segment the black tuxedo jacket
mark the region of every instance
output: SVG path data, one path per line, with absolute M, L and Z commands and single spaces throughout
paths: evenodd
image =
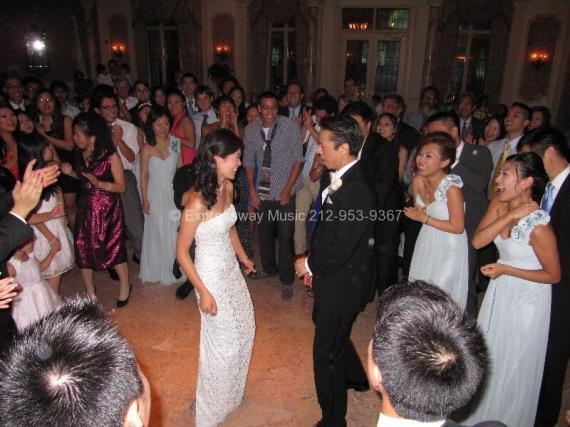
M 398 170 L 399 156 L 398 158 L 399 147 L 398 143 L 388 141 L 375 132 L 371 132 L 364 144 L 359 162 L 363 172 L 365 180 L 371 192 L 375 208 L 379 210 L 393 210 L 402 209 L 403 203 L 403 193 L 399 181 Z
M 312 238 L 311 249 L 308 261 L 309 267 L 313 275 L 313 287 L 315 299 L 322 306 L 351 311 L 362 308 L 369 298 L 373 274 L 373 242 L 374 224 L 369 213 L 373 208 L 372 198 L 362 172 L 359 161 L 341 176 L 342 186 L 324 201 Z
M 416 129 L 401 120 L 398 125 L 397 133 L 396 137 L 399 144 L 405 147 L 408 151 L 408 153 L 411 153 L 413 149 L 417 147 L 417 145 L 419 138 L 419 134 Z
M 465 225 L 467 234 L 470 240 L 479 223 L 486 211 L 488 203 L 487 194 L 487 190 L 493 169 L 493 165 L 491 153 L 487 147 L 468 144 L 464 143 L 458 164 L 450 172 L 460 176 L 464 185 L 462 189 L 465 203 Z

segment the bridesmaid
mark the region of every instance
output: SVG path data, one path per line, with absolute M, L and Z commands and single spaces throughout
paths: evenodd
M 549 224 L 549 214 L 537 208 L 548 180 L 540 157 L 532 153 L 524 153 L 509 156 L 496 180 L 498 193 L 491 202 L 473 237 L 473 245 L 477 250 L 494 241 L 499 251 L 500 259 L 495 263 L 482 266 L 480 271 L 491 279 L 478 316 L 478 322 L 486 338 L 491 365 L 490 373 L 482 390 L 482 394 L 474 406 L 474 410 L 467 421 L 468 425 L 488 419 L 498 420 L 509 426 L 530 427 L 534 425 L 545 358 L 550 318 L 551 296 L 551 283 L 559 283 L 561 275 L 558 250 L 554 233 Z
M 167 95 L 167 107 L 173 121 L 170 130 L 170 134 L 180 140 L 182 147 L 182 161 L 183 165 L 192 163 L 196 155 L 196 141 L 194 124 L 193 120 L 189 118 L 185 108 L 185 99 L 183 94 L 178 91 L 173 91 Z
M 75 226 L 75 247 L 76 261 L 78 265 L 89 296 L 95 298 L 95 288 L 93 282 L 93 270 L 105 270 L 113 267 L 120 277 L 120 287 L 116 307 L 123 307 L 129 303 L 129 289 L 126 246 L 124 237 L 125 229 L 122 204 L 120 194 L 125 191 L 124 169 L 112 142 L 110 130 L 106 123 L 97 113 L 81 113 L 74 119 L 74 140 L 80 152 L 73 167 L 69 164 L 62 164 L 62 173 L 81 179 L 81 188 Z

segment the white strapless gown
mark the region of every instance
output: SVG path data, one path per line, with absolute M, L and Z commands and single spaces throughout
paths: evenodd
M 196 231 L 195 239 L 196 243 L 195 264 L 198 274 L 217 304 L 217 314 L 213 316 L 201 313 L 201 323 L 198 380 L 196 396 L 196 423 L 197 427 L 216 426 L 224 421 L 226 416 L 238 406 L 243 398 L 250 362 L 255 332 L 255 323 L 253 307 L 248 289 L 231 243 L 229 231 L 237 220 L 236 208 L 232 205 L 222 213 L 204 222 L 200 223 Z

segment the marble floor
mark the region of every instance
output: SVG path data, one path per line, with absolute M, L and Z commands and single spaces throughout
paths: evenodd
M 299 280 L 294 285 L 295 294 L 291 300 L 281 301 L 279 283 L 275 278 L 248 282 L 255 309 L 257 331 L 244 402 L 225 422 L 223 426 L 311 426 L 321 418 L 313 381 L 311 351 L 313 332 L 311 318 L 312 298 L 308 297 Z M 134 348 L 141 366 L 152 385 L 152 398 L 151 427 L 185 427 L 194 425 L 190 406 L 195 394 L 198 364 L 199 316 L 194 294 L 182 302 L 174 297 L 176 287 L 141 283 L 137 278 L 138 266 L 130 262 L 131 281 L 134 285 L 129 305 L 120 309 L 115 308 L 118 284 L 110 280 L 106 272 L 95 273 L 99 300 L 117 322 L 122 333 Z M 348 395 L 348 426 L 376 426 L 379 401 L 375 392 L 356 393 L 351 390 Z M 360 314 L 354 326 L 352 338 L 363 359 L 371 332 L 374 315 L 374 304 L 369 304 L 365 312 Z M 61 292 L 65 296 L 84 291 L 79 272 L 76 268 L 63 278 Z M 570 369 L 566 376 L 564 409 L 570 409 Z

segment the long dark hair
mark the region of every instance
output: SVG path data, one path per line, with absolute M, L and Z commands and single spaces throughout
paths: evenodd
M 7 144 L 4 139 L 0 135 L 0 164 L 4 164 L 6 162 L 6 158 L 8 150 L 8 148 Z M 0 104 L 0 109 L 5 109 L 11 112 L 15 115 L 15 113 L 13 109 L 8 105 L 4 105 Z M 14 136 L 18 135 L 17 134 L 17 129 L 14 133 Z
M 81 113 L 75 117 L 73 123 L 74 127 L 78 127 L 82 133 L 90 137 L 95 137 L 94 150 L 92 154 L 92 164 L 106 155 L 111 155 L 117 151 L 112 141 L 111 130 L 103 118 L 94 112 L 88 112 L 86 113 Z
M 144 126 L 144 132 L 146 139 L 146 143 L 151 146 L 156 146 L 156 137 L 153 130 L 153 125 L 156 121 L 164 116 L 168 118 L 170 125 L 172 124 L 172 120 L 170 114 L 166 108 L 161 106 L 155 105 L 151 109 L 148 115 L 147 120 Z
M 65 137 L 64 126 L 64 118 L 59 101 L 55 96 L 52 91 L 46 88 L 41 88 L 35 93 L 33 103 L 33 109 L 35 116 L 35 122 L 39 123 L 41 119 L 41 113 L 37 107 L 37 103 L 41 96 L 46 93 L 50 95 L 54 102 L 54 110 L 52 114 L 52 127 L 50 133 L 53 137 L 62 139 Z
M 525 152 L 512 155 L 507 158 L 506 161 L 516 163 L 517 174 L 520 180 L 529 177 L 533 178 L 533 183 L 531 189 L 531 194 L 532 198 L 535 202 L 540 203 L 545 190 L 546 185 L 549 180 L 544 167 L 541 157 L 532 152 Z
M 225 129 L 219 129 L 207 135 L 200 145 L 198 151 L 197 156 L 193 162 L 194 168 L 194 183 L 193 187 L 200 193 L 206 202 L 207 208 L 211 209 L 213 205 L 217 202 L 217 194 L 218 184 L 216 166 L 214 156 L 225 158 L 239 150 L 243 150 L 243 143 L 232 131 Z
M 47 165 L 43 157 L 45 150 L 50 147 L 49 143 L 45 137 L 37 132 L 34 132 L 28 135 L 20 135 L 18 145 L 18 160 L 19 176 L 23 177 L 28 163 L 32 160 L 36 160 L 34 167 L 34 169 L 40 169 Z M 42 193 L 42 199 L 46 200 L 58 190 L 55 184 L 44 189 Z

